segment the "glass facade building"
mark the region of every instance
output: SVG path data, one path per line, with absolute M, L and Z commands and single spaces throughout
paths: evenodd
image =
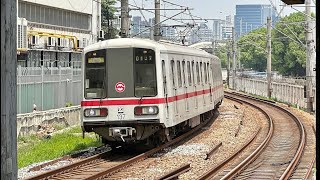
M 235 30 L 237 37 L 238 37 L 251 31 L 252 30 L 262 27 L 267 21 L 267 17 L 270 16 L 273 22 L 273 23 L 277 21 L 277 18 L 276 13 L 274 9 L 271 5 L 257 4 L 251 4 L 247 5 L 236 5 L 236 14 L 234 18 L 234 22 Z

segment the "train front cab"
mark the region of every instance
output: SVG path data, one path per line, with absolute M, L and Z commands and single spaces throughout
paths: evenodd
M 90 132 L 95 132 L 100 135 L 103 139 L 109 142 L 118 141 L 127 143 L 146 140 L 162 128 L 164 124 L 160 124 L 159 107 L 160 98 L 158 98 L 157 81 L 155 54 L 155 50 L 144 48 L 111 48 L 92 51 L 85 54 L 84 82 L 84 101 L 82 101 L 82 125 L 83 131 Z

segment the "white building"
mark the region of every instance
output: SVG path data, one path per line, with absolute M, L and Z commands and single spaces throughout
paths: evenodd
M 225 17 L 227 18 L 223 21 L 222 26 L 222 39 L 225 40 L 232 38 L 232 28 L 234 27 L 233 20 L 231 15 Z
M 219 19 L 215 20 L 213 22 L 213 39 L 216 40 L 222 40 L 222 28 L 221 23 L 222 25 L 223 21 Z
M 213 34 L 211 29 L 209 28 L 208 27 L 205 23 L 200 23 L 199 27 L 197 28 L 199 29 L 192 30 L 190 37 L 190 41 L 192 45 L 193 44 L 199 42 L 212 42 L 213 40 Z
M 17 34 L 18 56 L 19 64 L 23 66 L 71 66 L 73 61 L 81 61 L 81 55 L 80 53 L 84 47 L 89 45 L 98 41 L 99 33 L 101 29 L 101 0 L 18 0 L 18 30 Z M 22 55 L 26 53 L 28 55 Z
M 176 32 L 175 28 L 170 26 L 166 24 L 161 24 L 161 35 L 162 35 L 161 39 L 169 40 L 173 40 L 176 39 Z

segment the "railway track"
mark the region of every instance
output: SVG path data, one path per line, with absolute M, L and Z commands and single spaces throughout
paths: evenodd
M 125 155 L 114 156 L 112 153 L 108 152 L 99 154 L 60 168 L 41 174 L 25 179 L 28 180 L 36 180 L 43 179 L 47 180 L 52 179 L 56 180 L 65 179 L 86 179 L 86 180 L 107 178 L 109 176 L 117 172 L 126 167 L 143 160 L 165 148 L 181 142 L 192 135 L 198 131 L 210 121 L 214 116 L 213 112 L 211 115 L 205 122 L 193 129 L 169 142 L 148 151 L 135 156 Z
M 252 98 L 249 96 L 236 93 L 231 93 L 225 92 L 226 96 L 249 102 L 264 110 L 272 119 L 274 126 L 274 130 L 273 134 L 270 138 L 268 145 L 265 147 L 261 147 L 261 145 L 245 159 L 237 160 L 239 161 L 236 165 L 232 165 L 227 169 L 216 175 L 213 179 L 287 179 L 292 178 L 292 175 L 295 174 L 295 179 L 305 179 L 312 166 L 310 164 L 313 160 L 312 158 L 306 159 L 307 162 L 305 166 L 301 167 L 298 166 L 304 152 L 306 143 L 306 136 L 305 129 L 302 122 L 293 114 L 287 110 L 277 105 L 273 102 L 265 101 L 267 100 L 261 101 L 256 98 Z M 296 171 L 300 171 L 300 169 L 305 169 L 305 173 L 295 173 Z
M 255 108 L 262 112 L 268 121 L 269 128 L 258 128 L 257 132 L 248 138 L 247 142 L 236 152 L 226 159 L 215 166 L 197 179 L 305 179 L 310 176 L 315 158 L 314 144 L 315 138 L 315 134 L 314 130 L 311 126 L 305 129 L 301 121 L 302 117 L 294 115 L 284 108 L 278 106 L 275 102 L 266 100 L 261 101 L 257 98 L 237 93 L 230 93 L 226 92 L 225 97 L 241 104 L 245 104 Z M 28 179 L 116 179 L 130 177 L 129 172 L 121 171 L 126 167 L 131 166 L 136 163 L 144 160 L 163 149 L 178 143 L 182 141 L 203 127 L 205 123 L 191 131 L 159 147 L 133 157 L 123 155 L 120 157 L 104 154 L 100 154 L 84 160 L 84 164 L 80 163 L 66 167 L 41 175 Z M 155 179 L 176 179 L 182 174 L 192 170 L 192 163 L 181 164 L 181 165 Z M 207 153 L 205 158 L 209 159 L 212 153 L 221 146 L 222 142 L 214 147 Z

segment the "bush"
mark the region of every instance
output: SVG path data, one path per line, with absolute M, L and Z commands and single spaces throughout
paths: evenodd
M 71 107 L 72 105 L 72 103 L 71 102 L 67 102 L 65 106 L 67 107 Z

